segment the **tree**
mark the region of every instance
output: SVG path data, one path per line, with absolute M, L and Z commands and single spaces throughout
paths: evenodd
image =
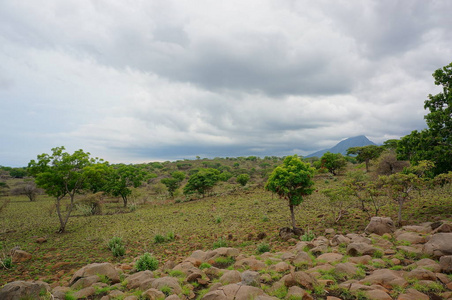
M 184 195 L 188 195 L 194 192 L 196 192 L 204 197 L 206 193 L 210 191 L 215 185 L 219 181 L 219 177 L 220 171 L 216 169 L 210 168 L 201 169 L 196 173 L 191 175 L 187 183 L 184 188 Z
M 24 168 L 12 168 L 9 172 L 11 177 L 16 178 L 23 178 L 27 176 L 27 170 Z
M 181 183 L 185 178 L 185 173 L 180 171 L 176 171 L 171 173 L 171 178 L 165 178 L 161 179 L 161 183 L 162 183 L 166 186 L 169 193 L 172 199 L 174 196 L 174 192 L 180 187 Z
M 102 161 L 90 157 L 90 153 L 86 153 L 80 149 L 71 154 L 64 152 L 65 147 L 57 147 L 52 149 L 52 154 L 42 154 L 37 156 L 37 161 L 31 160 L 28 166 L 28 173 L 35 178 L 36 185 L 44 190 L 50 196 L 55 197 L 56 203 L 56 209 L 60 223 L 58 233 L 63 233 L 74 206 L 74 201 L 75 195 L 87 188 L 87 184 L 89 180 L 89 175 L 86 168 Z M 64 215 L 61 209 L 62 199 L 69 195 L 70 201 L 66 211 L 66 215 Z
M 347 164 L 347 162 L 344 157 L 339 153 L 335 153 L 327 152 L 321 157 L 320 162 L 320 166 L 325 168 L 329 170 L 328 171 L 334 175 L 336 175 L 339 171 L 344 169 Z
M 400 227 L 402 220 L 402 209 L 405 202 L 406 202 L 411 198 L 412 192 L 420 188 L 422 184 L 421 178 L 412 173 L 408 174 L 397 173 L 389 176 L 380 176 L 379 179 L 382 183 L 388 194 L 389 198 L 398 203 L 398 224 Z
M 35 182 L 31 181 L 27 181 L 12 190 L 12 193 L 16 195 L 23 195 L 27 196 L 30 201 L 35 201 L 39 192 L 39 190 L 37 187 Z
M 376 163 L 376 170 L 377 174 L 382 175 L 389 175 L 400 172 L 405 168 L 409 167 L 409 162 L 407 161 L 402 161 L 397 159 L 397 156 L 394 149 L 391 148 L 387 150 L 384 150 L 378 159 Z
M 125 208 L 128 203 L 128 198 L 132 193 L 131 187 L 137 188 L 143 183 L 146 178 L 147 173 L 139 168 L 135 166 L 131 165 L 122 165 L 122 164 L 117 167 L 109 170 L 108 174 L 108 178 L 104 190 L 108 193 L 116 197 L 121 196 Z
M 436 70 L 433 74 L 435 85 L 442 86 L 442 92 L 435 95 L 430 94 L 424 104 L 424 109 L 431 111 L 424 117 L 426 121 L 428 128 L 419 132 L 415 130 L 408 135 L 402 138 L 397 147 L 397 152 L 400 159 L 406 159 L 415 165 L 420 161 L 425 160 L 429 160 L 435 163 L 435 167 L 432 172 L 435 175 L 452 171 L 452 63 L 442 68 Z
M 282 165 L 275 168 L 271 174 L 265 186 L 266 190 L 271 191 L 279 195 L 279 197 L 288 201 L 291 215 L 292 227 L 296 230 L 296 225 L 294 211 L 294 207 L 297 206 L 303 202 L 305 196 L 312 194 L 314 190 L 313 186 L 314 184 L 313 178 L 315 170 L 308 163 L 304 163 L 296 154 L 292 156 L 287 156 L 284 160 Z
M 238 183 L 242 186 L 245 186 L 248 182 L 250 180 L 250 176 L 247 174 L 242 174 L 238 175 L 236 179 Z
M 368 146 L 358 147 L 352 147 L 347 150 L 347 155 L 354 154 L 352 155 L 357 155 L 356 158 L 359 163 L 365 162 L 366 166 L 366 171 L 369 172 L 369 168 L 370 162 L 373 159 L 377 159 L 384 149 L 384 148 L 374 145 L 366 145 Z

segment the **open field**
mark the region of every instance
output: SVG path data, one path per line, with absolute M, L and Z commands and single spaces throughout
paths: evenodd
M 2 245 L 1 255 L 6 255 L 11 248 L 17 246 L 33 255 L 30 261 L 14 265 L 11 270 L 0 269 L 0 286 L 14 280 L 40 279 L 50 283 L 57 281 L 67 281 L 74 271 L 86 264 L 106 261 L 116 263 L 130 262 L 145 252 L 152 252 L 162 263 L 167 260 L 178 261 L 198 249 L 204 250 L 212 248 L 214 242 L 222 238 L 231 246 L 241 249 L 245 253 L 255 253 L 257 244 L 263 243 L 255 238 L 260 233 L 267 234 L 263 240 L 270 245 L 273 251 L 286 248 L 289 244 L 278 237 L 278 229 L 289 225 L 290 218 L 287 203 L 263 189 L 262 181 L 252 177 L 250 184 L 244 187 L 232 182 L 221 182 L 214 190 L 212 196 L 186 202 L 180 195 L 173 200 L 161 195 L 150 194 L 148 188 L 140 188 L 135 195 L 136 209 L 124 209 L 119 199 L 105 199 L 103 215 L 85 216 L 75 210 L 63 235 L 55 233 L 59 225 L 57 215 L 53 209 L 54 199 L 41 194 L 36 202 L 31 202 L 24 196 L 9 196 L 10 202 L 8 206 L 0 215 L 0 241 Z M 339 184 L 346 176 L 317 175 L 316 180 L 317 191 L 306 199 L 296 210 L 296 217 L 299 227 L 311 230 L 317 235 L 321 235 L 325 228 L 331 227 L 342 233 L 361 232 L 368 223 L 369 215 L 356 208 L 350 209 L 347 213 L 337 224 L 333 224 L 330 204 L 321 191 Z M 438 188 L 427 190 L 415 194 L 413 199 L 404 206 L 403 219 L 410 223 L 452 218 L 452 201 L 449 187 Z M 121 237 L 125 242 L 127 251 L 124 257 L 115 258 L 107 247 L 108 240 L 116 236 Z M 382 209 L 381 214 L 396 219 L 397 211 L 395 203 L 389 202 Z M 172 232 L 177 236 L 172 242 L 154 243 L 154 237 L 159 234 L 164 236 Z M 48 242 L 41 244 L 35 243 L 37 237 L 45 237 Z M 15 184 L 10 180 L 9 185 Z

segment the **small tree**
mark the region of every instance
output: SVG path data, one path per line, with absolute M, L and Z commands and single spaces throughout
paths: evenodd
M 397 156 L 394 149 L 388 149 L 383 152 L 378 159 L 376 163 L 376 168 L 377 174 L 382 175 L 389 175 L 400 172 L 405 168 L 409 166 L 409 162 L 407 161 L 402 161 L 397 159 Z
M 378 158 L 384 149 L 384 148 L 379 146 L 373 145 L 367 145 L 369 146 L 357 147 L 352 147 L 347 150 L 347 155 L 354 154 L 352 155 L 357 155 L 356 158 L 359 163 L 365 162 L 366 167 L 366 171 L 369 172 L 369 169 L 370 161 L 374 159 Z
M 248 182 L 250 180 L 250 176 L 247 174 L 242 174 L 238 175 L 236 179 L 239 184 L 243 186 L 245 186 Z
M 329 200 L 331 209 L 333 213 L 334 223 L 337 223 L 342 217 L 343 213 L 353 206 L 352 205 L 351 197 L 353 193 L 350 188 L 343 186 L 332 189 L 328 189 L 321 191 Z
M 90 153 L 86 153 L 81 149 L 71 154 L 64 152 L 65 147 L 57 147 L 52 149 L 52 154 L 42 154 L 37 156 L 37 161 L 31 160 L 28 166 L 29 174 L 35 178 L 36 185 L 44 190 L 50 196 L 55 197 L 56 203 L 56 208 L 60 224 L 59 233 L 63 233 L 74 206 L 74 199 L 76 194 L 81 192 L 86 189 L 89 178 L 87 167 L 100 162 L 96 159 L 90 158 Z M 65 215 L 64 216 L 61 207 L 61 202 L 65 196 L 69 196 L 70 202 Z
M 347 162 L 344 157 L 339 153 L 335 153 L 327 152 L 321 157 L 320 162 L 320 166 L 325 168 L 329 170 L 328 171 L 334 175 L 337 175 L 337 173 L 345 168 L 347 164 Z
M 139 168 L 135 166 L 131 165 L 119 165 L 119 167 L 111 169 L 104 190 L 108 193 L 116 197 L 121 196 L 125 208 L 128 203 L 128 198 L 132 193 L 131 187 L 137 188 L 143 183 L 146 178 L 147 173 Z
M 161 183 L 162 183 L 166 186 L 169 193 L 172 199 L 174 196 L 174 192 L 180 187 L 181 183 L 185 178 L 185 173 L 181 171 L 176 171 L 171 173 L 171 178 L 165 178 L 161 179 Z
M 28 181 L 13 189 L 12 193 L 16 195 L 25 195 L 31 201 L 35 201 L 39 192 L 39 190 L 36 185 L 34 181 Z
M 184 188 L 184 194 L 187 195 L 196 192 L 204 197 L 206 193 L 210 191 L 216 184 L 219 180 L 220 171 L 216 169 L 210 168 L 201 169 L 196 173 L 190 176 L 189 180 Z
M 402 220 L 402 210 L 404 203 L 411 199 L 412 192 L 420 188 L 422 184 L 422 180 L 414 174 L 407 174 L 398 173 L 388 176 L 380 176 L 379 179 L 382 183 L 385 188 L 390 199 L 398 203 L 398 224 L 400 227 Z
M 294 212 L 294 207 L 297 206 L 303 202 L 305 196 L 310 195 L 314 191 L 313 187 L 314 183 L 312 179 L 314 175 L 315 169 L 311 167 L 309 163 L 305 163 L 296 155 L 291 156 L 287 156 L 284 160 L 282 165 L 274 169 L 269 178 L 265 186 L 266 190 L 271 191 L 279 195 L 279 197 L 288 200 L 293 230 L 296 229 L 296 224 Z

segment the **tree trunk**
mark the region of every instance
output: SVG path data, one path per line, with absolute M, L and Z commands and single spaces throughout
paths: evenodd
M 294 205 L 290 204 L 289 205 L 291 214 L 291 218 L 293 230 L 294 228 L 295 230 L 296 226 L 294 211 Z
M 64 232 L 64 228 L 65 226 L 63 218 L 61 214 L 60 203 L 62 199 L 63 198 L 57 198 L 56 201 L 56 208 L 58 216 L 60 223 L 60 227 L 58 231 L 56 232 L 60 233 Z
M 122 196 L 123 202 L 124 204 L 124 208 L 128 207 L 127 206 L 128 201 L 127 196 Z
M 398 225 L 400 228 L 402 221 L 402 211 L 403 201 L 398 200 L 400 201 L 398 201 L 399 206 L 398 211 Z

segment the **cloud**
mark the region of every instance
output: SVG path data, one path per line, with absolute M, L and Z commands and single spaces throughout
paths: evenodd
M 285 155 L 293 153 L 306 154 L 328 147 L 347 137 L 364 134 L 379 143 L 425 127 L 423 103 L 428 94 L 439 92 L 431 76 L 434 70 L 449 63 L 452 53 L 449 11 L 452 5 L 445 1 L 430 2 L 412 1 L 401 6 L 400 2 L 353 1 L 319 2 L 297 1 L 230 1 L 223 3 L 208 1 L 139 1 L 129 4 L 119 1 L 46 1 L 35 3 L 4 1 L 0 5 L 0 96 L 2 115 L 0 126 L 10 129 L 0 134 L 0 165 L 24 165 L 38 153 L 47 152 L 53 147 L 64 145 L 70 150 L 81 148 L 113 162 L 129 162 L 186 158 L 205 156 Z

